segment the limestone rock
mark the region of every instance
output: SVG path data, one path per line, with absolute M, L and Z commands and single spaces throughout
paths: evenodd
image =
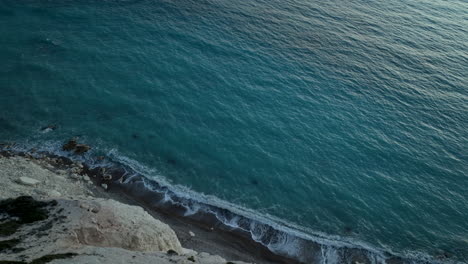
M 207 253 L 203 252 L 199 253 L 198 257 L 201 261 L 202 262 L 206 264 L 213 264 L 222 263 L 226 263 L 226 260 L 223 258 L 219 256 L 215 255 L 211 255 Z
M 96 199 L 93 203 L 81 203 L 83 210 L 78 228 L 74 231 L 78 240 L 82 244 L 103 247 L 117 247 L 137 251 L 163 251 L 174 250 L 181 253 L 182 248 L 178 239 L 174 231 L 167 225 L 154 218 L 140 207 L 127 205 L 111 200 Z
M 48 195 L 52 197 L 60 197 L 61 195 L 61 193 L 55 190 L 50 190 L 52 191 L 49 191 Z
M 81 168 L 77 167 L 74 167 L 70 169 L 70 172 L 73 173 L 80 173 L 81 172 Z
M 22 176 L 18 178 L 17 183 L 28 186 L 35 186 L 41 182 L 37 180 L 32 178 Z
M 42 164 L 31 161 L 22 157 L 16 157 L 4 158 L 0 157 L 0 178 L 3 179 L 5 184 L 0 184 L 0 199 L 24 195 L 38 195 L 43 197 L 52 196 L 56 197 L 57 193 L 53 195 L 49 194 L 49 191 L 55 190 L 60 192 L 62 196 L 86 196 L 89 187 L 83 188 L 88 185 L 81 181 L 74 181 L 68 177 L 63 177 L 66 175 L 60 175 L 54 170 L 45 169 Z M 34 186 L 22 184 L 20 180 L 21 177 L 31 178 L 40 182 Z M 36 192 L 37 188 L 41 190 L 41 192 Z M 68 173 L 62 170 L 61 173 Z
M 192 256 L 171 255 L 159 252 L 136 252 L 118 248 L 109 248 L 85 247 L 75 252 L 79 254 L 71 259 L 64 259 L 54 260 L 52 264 L 67 264 L 71 263 L 78 264 L 87 264 L 94 263 L 113 264 L 117 263 L 134 264 L 148 263 L 167 264 L 187 264 L 191 263 L 208 264 L 223 264 L 227 263 L 238 264 L 248 264 L 240 261 L 229 262 L 222 258 L 217 256 L 202 256 L 198 255 Z M 192 257 L 197 262 L 194 262 L 187 259 Z M 217 258 L 210 258 L 215 257 Z
M 69 177 L 75 180 L 77 180 L 81 178 L 78 174 L 73 173 L 69 175 Z
M 31 263 L 44 256 L 58 254 L 78 254 L 66 259 L 56 259 L 50 262 L 55 264 L 64 263 L 72 263 L 83 264 L 96 263 L 111 264 L 118 263 L 135 264 L 139 263 L 180 264 L 194 263 L 189 258 L 201 264 L 242 263 L 237 261 L 233 262 L 228 262 L 221 257 L 182 248 L 176 234 L 169 226 L 154 218 L 141 207 L 123 204 L 118 201 L 92 197 L 100 193 L 105 194 L 102 189 L 86 185 L 84 181 L 74 181 L 69 177 L 60 176 L 55 172 L 44 168 L 42 163 L 28 160 L 22 157 L 14 157 L 4 158 L 0 157 L 0 178 L 4 179 L 5 184 L 0 184 L 0 199 L 22 196 L 26 195 L 33 196 L 37 199 L 45 199 L 50 206 L 40 207 L 47 210 L 52 217 L 26 225 L 15 231 L 14 237 L 20 240 L 15 250 L 1 252 L 0 261 L 15 261 L 23 263 Z M 45 163 L 53 159 L 44 158 Z M 168 252 L 177 252 L 177 254 L 168 254 Z M 54 202 L 50 201 L 53 196 Z

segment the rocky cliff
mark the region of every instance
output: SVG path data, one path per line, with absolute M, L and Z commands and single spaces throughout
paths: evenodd
M 81 164 L 73 164 L 65 170 L 59 169 L 48 160 L 14 156 L 12 157 L 0 157 L 0 179 L 4 182 L 0 186 L 0 254 L 0 263 L 29 263 L 33 264 L 46 263 L 208 263 L 243 263 L 241 262 L 229 262 L 221 257 L 182 248 L 176 234 L 169 226 L 148 214 L 142 207 L 125 204 L 115 200 L 95 197 L 96 193 L 100 192 L 100 188 L 93 185 L 88 176 L 78 174 Z

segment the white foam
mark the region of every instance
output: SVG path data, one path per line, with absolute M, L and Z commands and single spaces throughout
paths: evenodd
M 186 209 L 186 213 L 185 211 L 184 216 L 190 216 L 196 214 L 201 208 L 200 204 L 196 203 L 191 203 L 191 204 L 185 207 Z
M 338 264 L 339 262 L 339 256 L 338 251 L 335 247 L 331 246 L 322 246 L 321 249 L 321 255 L 320 264 Z
M 216 218 L 227 226 L 243 230 L 251 234 L 252 239 L 264 245 L 274 252 L 296 258 L 301 260 L 303 252 L 308 250 L 303 246 L 303 241 L 311 241 L 321 245 L 321 263 L 326 264 L 339 263 L 339 248 L 354 248 L 366 250 L 369 259 L 373 263 L 385 263 L 386 258 L 383 250 L 373 247 L 367 243 L 335 235 L 331 235 L 301 227 L 268 214 L 262 214 L 258 212 L 220 199 L 214 196 L 196 192 L 185 186 L 173 185 L 154 168 L 150 168 L 128 157 L 119 154 L 118 150 L 112 149 L 107 152 L 107 156 L 113 161 L 128 167 L 135 172 L 127 176 L 125 182 L 128 183 L 139 174 L 157 182 L 163 188 L 156 188 L 147 180 L 143 179 L 144 186 L 150 190 L 163 194 L 163 202 L 167 202 L 180 205 L 186 208 L 185 216 L 190 216 L 202 210 L 213 214 Z M 30 142 L 12 147 L 12 151 L 28 151 L 33 148 L 75 160 L 86 161 L 88 165 L 95 167 L 101 166 L 106 167 L 112 166 L 112 161 L 99 161 L 92 159 L 89 152 L 83 156 L 72 156 L 69 152 L 61 151 L 61 142 L 51 141 L 34 144 Z M 428 254 L 418 252 L 406 252 L 403 257 L 412 259 L 416 262 L 441 263 L 433 260 Z M 231 217 L 221 214 L 219 210 L 212 210 L 210 206 L 227 210 L 233 213 Z M 240 221 L 244 219 L 250 219 L 250 228 L 245 228 Z M 272 236 L 271 229 L 276 231 L 272 238 L 267 236 Z M 452 261 L 444 263 L 457 263 Z

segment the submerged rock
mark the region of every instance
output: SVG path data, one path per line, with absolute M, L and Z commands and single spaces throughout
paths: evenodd
M 62 148 L 65 151 L 74 151 L 76 155 L 77 154 L 82 154 L 90 150 L 92 148 L 88 145 L 84 144 L 78 144 L 77 140 L 74 138 L 73 138 L 63 145 Z
M 57 128 L 57 126 L 52 124 L 49 124 L 48 126 L 41 128 L 41 131 L 44 133 L 50 132 L 56 130 Z
M 65 151 L 71 151 L 75 149 L 77 145 L 77 141 L 76 139 L 72 139 L 67 142 L 67 143 L 63 145 L 62 149 Z
M 85 144 L 77 144 L 75 148 L 75 153 L 78 154 L 82 154 L 90 150 L 91 148 L 91 147 Z
M 345 226 L 344 228 L 344 232 L 347 234 L 349 234 L 353 232 L 353 231 L 352 227 L 348 226 Z

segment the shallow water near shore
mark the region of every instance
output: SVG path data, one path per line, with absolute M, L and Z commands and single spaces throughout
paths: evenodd
M 26 147 L 43 146 L 56 153 L 64 141 L 75 135 L 93 147 L 91 157 L 102 155 L 130 167 L 183 195 L 234 211 L 239 214 L 275 225 L 297 236 L 329 239 L 331 246 L 358 245 L 380 252 L 389 251 L 416 259 L 440 258 L 444 261 L 468 262 L 468 174 L 468 126 L 467 109 L 468 36 L 467 5 L 462 1 L 327 1 L 48 1 L 0 1 L 1 32 L 0 53 L 0 140 L 15 141 Z M 281 244 L 285 252 L 301 251 L 292 239 Z M 335 261 L 332 250 L 323 256 L 327 264 Z M 50 124 L 58 126 L 53 132 L 40 129 Z

